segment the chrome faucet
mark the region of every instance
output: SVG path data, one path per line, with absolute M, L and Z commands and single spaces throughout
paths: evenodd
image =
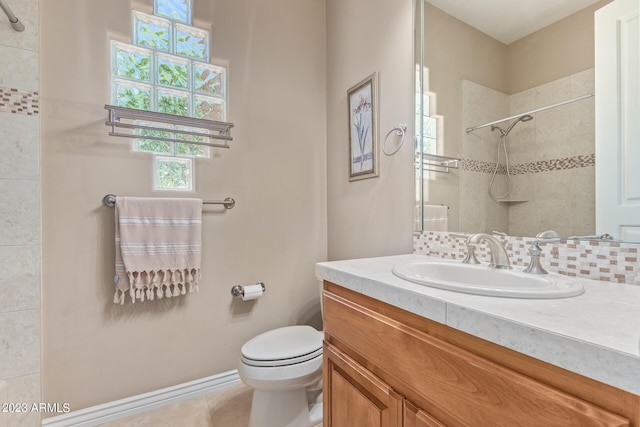
M 499 239 L 491 235 L 484 233 L 477 233 L 470 236 L 467 241 L 467 245 L 474 245 L 484 241 L 488 244 L 490 252 L 490 262 L 489 266 L 498 269 L 511 269 L 509 258 L 505 247 Z

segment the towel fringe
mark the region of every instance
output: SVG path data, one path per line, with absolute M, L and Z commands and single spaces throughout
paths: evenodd
M 129 280 L 129 289 L 123 289 L 116 287 L 113 299 L 114 304 L 124 304 L 126 295 L 128 292 L 132 302 L 158 299 L 177 297 L 188 293 L 199 292 L 199 282 L 201 278 L 201 269 L 194 269 L 187 268 L 183 269 L 176 269 L 141 271 L 135 272 L 127 271 L 126 276 Z M 126 279 L 121 275 L 120 285 Z

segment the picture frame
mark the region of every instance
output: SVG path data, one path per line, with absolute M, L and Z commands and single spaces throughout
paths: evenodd
M 379 147 L 378 143 L 377 90 L 377 72 L 376 71 L 347 90 L 348 100 L 349 151 L 349 182 L 378 176 Z

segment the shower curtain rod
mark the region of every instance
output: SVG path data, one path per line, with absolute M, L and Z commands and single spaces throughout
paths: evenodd
M 551 105 L 543 107 L 519 114 L 474 127 L 466 128 L 466 133 L 470 133 L 478 129 L 497 124 L 502 122 L 511 120 L 522 117 L 522 116 L 535 113 L 567 104 L 578 101 L 595 96 L 594 92 L 589 94 L 581 96 Z
M 11 25 L 14 30 L 20 32 L 24 31 L 25 27 L 13 13 L 11 9 L 9 7 L 4 0 L 0 0 L 0 7 L 4 12 L 7 16 Z

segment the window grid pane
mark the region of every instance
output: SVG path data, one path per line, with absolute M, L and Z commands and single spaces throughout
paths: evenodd
M 193 75 L 194 91 L 203 94 L 224 97 L 226 96 L 226 69 L 223 67 L 213 65 L 194 61 L 192 66 L 194 77 Z
M 181 55 L 201 60 L 208 61 L 209 59 L 209 32 L 201 29 L 175 23 L 175 42 L 176 44 L 174 52 Z
M 161 88 L 157 88 L 157 104 L 156 111 L 163 113 L 184 116 L 190 116 L 190 104 L 189 99 L 190 97 L 188 92 Z
M 112 75 L 114 76 L 143 81 L 151 82 L 152 52 L 151 50 L 127 44 L 112 41 L 111 52 L 112 60 Z
M 168 18 L 173 20 L 177 20 L 191 25 L 191 0 L 154 0 L 154 13 Z
M 157 73 L 157 84 L 169 86 L 182 89 L 188 89 L 191 87 L 190 80 L 190 61 L 174 55 L 156 53 Z
M 210 64 L 210 31 L 192 27 L 192 0 L 154 0 L 154 16 L 133 10 L 133 44 L 111 41 L 112 100 L 115 105 L 132 108 L 220 121 L 226 120 L 226 68 Z M 136 130 L 141 138 L 135 139 L 132 145 L 134 151 L 154 153 L 154 188 L 162 190 L 181 190 L 191 191 L 193 187 L 193 158 L 210 156 L 210 147 L 188 142 L 212 142 L 209 138 L 181 134 L 171 131 L 177 128 L 167 124 L 166 130 Z M 145 138 L 145 136 L 181 139 L 185 143 L 176 143 Z
M 151 15 L 148 15 L 134 10 L 134 44 L 152 48 L 169 52 L 172 47 L 172 28 L 171 21 Z
M 148 152 L 152 153 L 169 155 L 173 155 L 173 144 L 167 141 L 161 141 L 150 139 L 139 138 L 134 141 L 133 147 L 134 151 Z M 166 125 L 167 130 L 156 130 L 140 129 L 136 130 L 136 133 L 142 136 L 151 136 L 164 138 L 168 138 L 172 137 L 172 133 L 170 132 L 171 126 Z M 155 124 L 150 124 L 139 121 L 135 121 L 136 124 L 157 127 Z
M 149 111 L 153 111 L 152 98 L 152 86 L 141 83 L 133 82 L 120 79 L 114 79 L 112 92 L 114 97 L 113 101 L 115 105 L 124 107 L 144 110 Z
M 154 163 L 154 188 L 157 190 L 170 190 L 193 191 L 193 160 L 186 158 L 166 157 L 156 156 Z
M 226 121 L 226 115 L 225 100 L 221 98 L 210 97 L 199 95 L 194 95 L 194 117 L 217 121 Z

